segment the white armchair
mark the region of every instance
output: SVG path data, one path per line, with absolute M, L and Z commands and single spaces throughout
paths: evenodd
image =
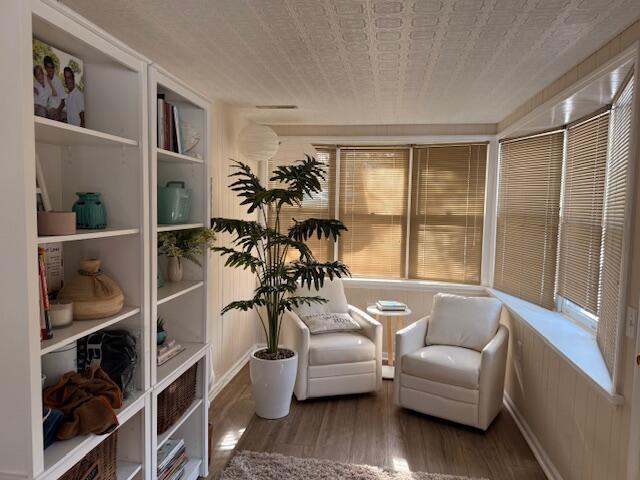
M 297 289 L 300 295 L 320 296 L 328 299 L 329 303 L 302 306 L 295 312 L 285 312 L 281 328 L 281 345 L 298 352 L 298 370 L 294 390 L 295 397 L 300 401 L 309 398 L 377 391 L 382 385 L 382 328 L 381 324 L 354 306 L 348 305 L 341 280 L 336 279 L 332 281 L 327 280 L 319 291 L 302 288 Z M 311 335 L 307 326 L 298 315 L 311 315 L 317 313 L 348 313 L 360 326 L 362 330 Z
M 507 311 L 497 299 L 482 297 L 463 297 L 439 294 L 434 299 L 434 306 L 431 314 L 396 333 L 396 365 L 394 381 L 394 402 L 398 405 L 423 413 L 486 430 L 502 408 L 502 404 L 509 334 L 508 330 L 500 321 L 502 315 L 508 315 Z

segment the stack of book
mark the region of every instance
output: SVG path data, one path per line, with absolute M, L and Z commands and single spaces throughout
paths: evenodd
M 376 302 L 376 308 L 381 311 L 389 311 L 394 312 L 396 311 L 401 312 L 407 310 L 407 306 L 403 303 L 395 301 L 389 300 L 380 300 Z
M 182 129 L 180 112 L 178 107 L 165 101 L 164 94 L 158 94 L 157 99 L 157 147 L 177 153 L 184 153 L 183 149 L 184 141 Z
M 168 338 L 162 345 L 157 347 L 157 365 L 159 366 L 165 363 L 186 349 L 173 339 L 169 340 Z
M 158 455 L 157 480 L 178 480 L 184 473 L 184 469 L 188 461 L 186 454 L 184 439 L 170 439 L 158 449 Z

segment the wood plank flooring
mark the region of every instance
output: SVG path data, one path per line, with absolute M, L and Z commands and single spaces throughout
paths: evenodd
M 401 470 L 422 471 L 482 477 L 492 480 L 524 480 L 545 479 L 545 476 L 509 413 L 504 409 L 486 433 L 402 409 L 393 406 L 392 395 L 393 385 L 391 381 L 384 381 L 382 390 L 376 394 L 357 395 L 299 402 L 293 400 L 290 416 L 279 420 L 264 420 L 255 416 L 248 367 L 245 367 L 214 400 L 210 413 L 210 419 L 214 425 L 213 448 L 209 479 L 217 479 L 224 467 L 235 451 L 246 450 L 273 452 L 300 457 L 313 457 L 353 463 L 374 465 Z

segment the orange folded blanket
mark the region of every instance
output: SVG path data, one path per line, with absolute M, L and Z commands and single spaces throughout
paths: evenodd
M 56 435 L 58 439 L 63 440 L 90 433 L 105 434 L 119 425 L 114 409 L 120 408 L 123 402 L 122 393 L 120 389 L 100 367 L 88 369 L 84 374 L 69 372 L 62 376 L 56 384 L 44 390 L 43 395 L 43 402 L 45 406 L 61 410 L 64 415 L 64 419 Z

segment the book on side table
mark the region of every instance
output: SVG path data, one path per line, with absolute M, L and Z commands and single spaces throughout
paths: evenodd
M 391 300 L 380 300 L 376 302 L 376 308 L 381 311 L 407 311 L 407 306 L 403 303 Z

